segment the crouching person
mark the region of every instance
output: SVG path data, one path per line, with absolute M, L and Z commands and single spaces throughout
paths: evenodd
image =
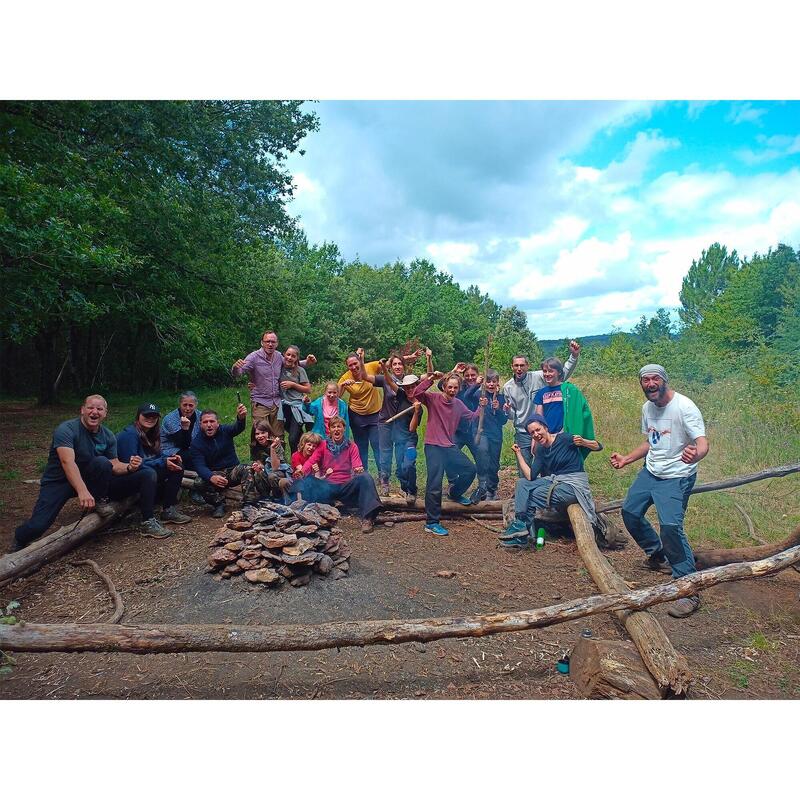
M 251 483 L 244 487 L 245 503 L 268 497 L 288 504 L 293 482 L 291 476 L 292 466 L 282 460 L 283 450 L 281 439 L 277 437 L 271 438 L 269 426 L 265 421 L 259 420 L 255 425 L 255 433 L 256 447 L 254 451 L 256 457 L 252 464 Z
M 142 513 L 144 523 L 141 530 L 142 534 L 156 538 L 163 538 L 170 534 L 155 518 L 153 512 L 154 503 L 160 498 L 163 507 L 161 522 L 183 524 L 190 522 L 191 517 L 180 512 L 176 505 L 180 493 L 184 471 L 180 454 L 165 455 L 163 451 L 159 409 L 153 402 L 139 406 L 134 422 L 123 430 L 117 437 L 118 458 L 124 463 L 130 463 L 134 456 L 141 458 L 140 472 L 153 471 L 153 475 L 145 475 L 156 487 L 151 499 L 149 486 L 147 492 L 147 508 Z
M 516 455 L 520 471 L 524 476 L 517 481 L 515 492 L 515 519 L 499 537 L 503 547 L 518 548 L 527 546 L 530 541 L 530 528 L 534 524 L 535 510 L 549 508 L 560 511 L 576 501 L 588 516 L 593 525 L 596 521 L 595 506 L 584 465 L 583 450 L 599 451 L 603 448 L 599 442 L 563 432 L 551 434 L 544 416 L 534 413 L 529 419 L 526 429 L 535 444 L 535 458 L 529 467 L 523 450 L 516 442 L 512 447 Z
M 331 504 L 338 500 L 344 505 L 355 506 L 362 521 L 361 532 L 373 531 L 375 517 L 381 507 L 374 479 L 364 469 L 357 445 L 345 438 L 345 421 L 338 416 L 330 420 L 330 435 L 314 451 L 301 467 L 305 477 L 302 483 L 303 499 Z M 319 469 L 320 481 L 310 478 L 316 465 Z
M 53 523 L 63 507 L 70 498 L 77 496 L 83 514 L 94 511 L 104 518 L 113 515 L 115 509 L 107 503 L 108 499 L 120 499 L 135 494 L 140 495 L 140 511 L 145 522 L 152 518 L 152 512 L 147 516 L 150 489 L 155 489 L 145 471 L 139 471 L 142 461 L 140 457 L 134 456 L 127 465 L 118 459 L 116 436 L 103 424 L 108 412 L 106 400 L 100 395 L 90 395 L 83 402 L 78 417 L 61 423 L 54 431 L 47 463 L 41 481 L 40 492 L 30 519 L 16 528 L 12 551 L 20 550 L 44 534 Z
M 214 507 L 212 518 L 222 518 L 225 513 L 225 491 L 230 486 L 240 485 L 252 476 L 252 466 L 241 464 L 236 453 L 234 438 L 244 431 L 247 409 L 242 403 L 237 406 L 237 420 L 231 424 L 220 424 L 217 412 L 212 410 L 203 411 L 200 419 L 201 433 L 191 444 L 191 452 L 195 468 L 202 483 L 199 489 L 205 501 Z

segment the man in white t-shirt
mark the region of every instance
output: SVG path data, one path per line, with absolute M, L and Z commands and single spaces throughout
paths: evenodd
M 613 452 L 609 461 L 616 470 L 645 457 L 647 461 L 630 488 L 623 504 L 622 515 L 626 528 L 647 555 L 646 566 L 653 570 L 671 574 L 674 579 L 696 571 L 694 557 L 683 528 L 684 518 L 689 496 L 696 480 L 697 464 L 708 452 L 708 442 L 701 412 L 691 400 L 670 388 L 664 368 L 657 364 L 648 364 L 639 371 L 640 385 L 647 399 L 642 408 L 641 425 L 647 440 L 625 456 Z M 700 604 L 699 594 L 674 601 L 667 612 L 674 617 L 685 617 L 695 612 Z M 644 516 L 651 505 L 655 505 L 660 523 L 660 537 Z

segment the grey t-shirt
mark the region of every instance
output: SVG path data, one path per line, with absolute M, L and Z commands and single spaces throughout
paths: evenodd
M 92 433 L 81 424 L 80 418 L 75 418 L 62 423 L 55 429 L 52 440 L 47 463 L 41 479 L 41 483 L 67 480 L 56 449 L 60 447 L 71 448 L 75 453 L 75 460 L 79 470 L 84 469 L 94 456 L 102 456 L 111 459 L 117 458 L 117 445 L 115 435 L 106 427 L 101 425 L 97 433 Z
M 306 370 L 300 366 L 297 367 L 295 372 L 288 369 L 284 366 L 281 370 L 280 375 L 280 381 L 289 380 L 297 383 L 304 384 L 309 382 Z M 303 392 L 296 389 L 290 389 L 288 390 L 281 390 L 281 396 L 283 401 L 295 404 L 301 403 L 303 398 Z

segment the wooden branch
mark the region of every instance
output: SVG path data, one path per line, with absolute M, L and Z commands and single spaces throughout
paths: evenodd
M 476 511 L 485 513 L 490 512 L 502 514 L 502 500 L 491 501 L 486 500 L 476 504 L 472 504 L 467 507 L 449 500 L 442 500 L 442 513 L 463 514 L 468 514 L 475 513 Z M 413 506 L 408 506 L 404 498 L 396 497 L 382 497 L 381 500 L 384 508 L 391 510 L 400 510 L 407 511 L 411 509 L 415 509 L 424 511 L 424 498 L 418 498 Z
M 685 696 L 691 681 L 691 674 L 685 658 L 677 653 L 657 619 L 647 612 L 616 611 L 616 616 L 624 625 L 633 642 L 637 647 L 648 670 L 653 677 L 662 695 Z M 578 504 L 571 504 L 567 508 L 580 555 L 594 581 L 604 593 L 624 593 L 628 586 L 600 552 L 596 543 L 593 529 L 585 513 Z
M 0 586 L 8 581 L 34 572 L 50 561 L 73 549 L 97 532 L 115 521 L 137 502 L 139 495 L 109 504 L 116 510 L 112 516 L 102 517 L 96 513 L 90 513 L 78 522 L 63 526 L 54 532 L 35 541 L 23 549 L 0 558 Z
M 412 405 L 395 415 L 386 420 L 384 424 L 388 424 L 408 414 L 413 412 L 414 406 Z
M 450 638 L 476 637 L 541 628 L 598 614 L 626 610 L 640 611 L 651 606 L 691 595 L 720 583 L 771 575 L 800 562 L 799 546 L 758 562 L 729 565 L 703 571 L 653 587 L 617 594 L 597 595 L 531 611 L 427 619 L 332 622 L 313 625 L 237 626 L 217 625 L 171 625 L 49 624 L 19 623 L 15 625 L 0 625 L 0 650 L 24 652 L 123 652 L 144 653 L 187 652 L 252 652 L 311 651 L 351 646 L 390 645 L 413 641 L 424 642 Z
M 124 614 L 125 610 L 121 596 L 110 577 L 102 570 L 96 562 L 90 559 L 86 559 L 72 562 L 73 566 L 88 565 L 95 573 L 99 577 L 103 580 L 114 603 L 114 613 L 108 624 L 115 624 L 119 622 Z
M 758 472 L 739 476 L 733 478 L 697 484 L 692 489 L 691 494 L 702 493 L 735 487 L 770 478 L 784 477 L 790 474 L 800 472 L 800 462 L 766 469 Z M 596 512 L 607 512 L 620 509 L 625 498 L 604 503 L 596 506 Z
M 734 505 L 745 520 L 748 530 L 749 536 L 763 546 L 769 543 L 756 533 L 756 532 L 751 518 L 743 507 L 738 503 L 734 502 Z
M 504 529 L 491 526 L 483 522 L 475 515 L 470 515 L 470 519 L 471 519 L 484 528 L 496 534 L 502 533 Z
M 800 544 L 800 526 L 798 526 L 793 533 L 781 542 L 758 546 L 729 549 L 719 549 L 695 550 L 694 553 L 696 566 L 701 569 L 735 563 L 751 561 L 766 558 Z

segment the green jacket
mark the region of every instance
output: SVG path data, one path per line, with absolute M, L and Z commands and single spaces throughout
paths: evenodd
M 592 414 L 587 401 L 577 386 L 566 381 L 561 384 L 563 404 L 564 424 L 563 430 L 574 435 L 579 435 L 586 439 L 595 440 L 595 432 Z M 592 451 L 582 446 L 580 449 L 583 460 Z

